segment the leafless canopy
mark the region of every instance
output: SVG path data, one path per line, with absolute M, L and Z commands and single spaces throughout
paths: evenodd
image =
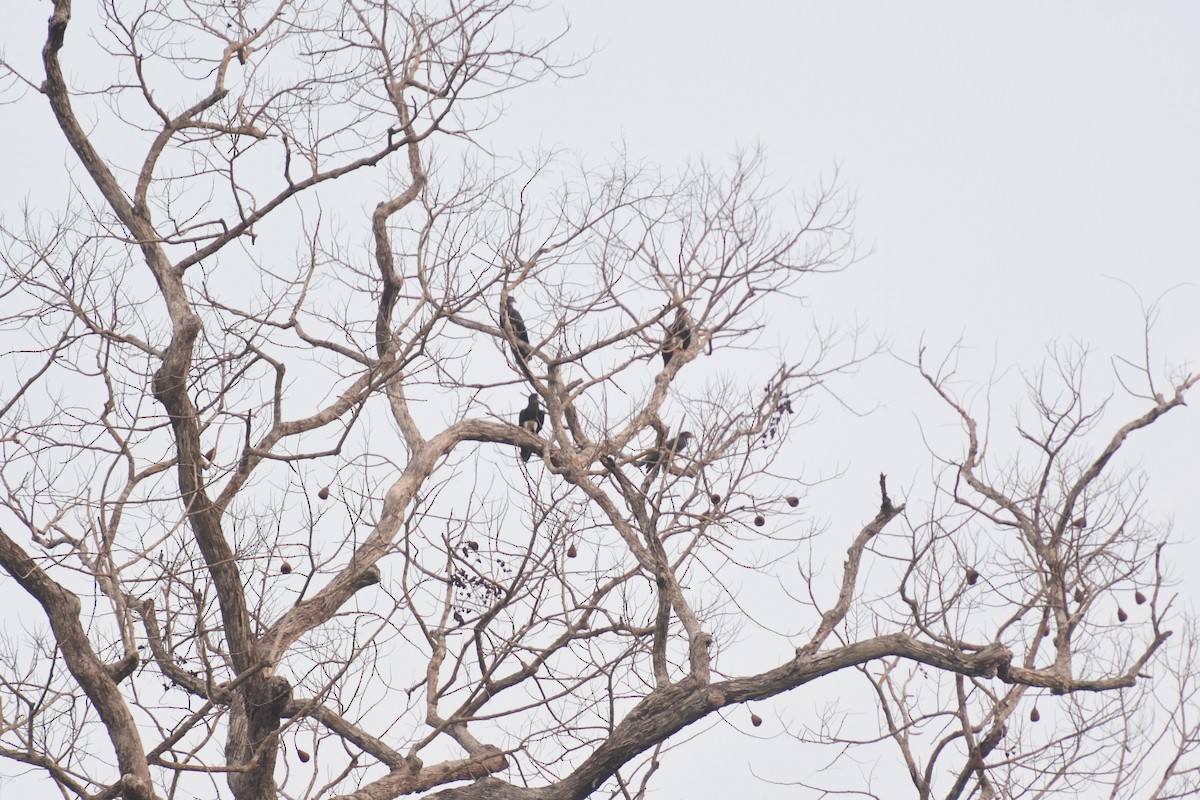
M 1085 406 L 1080 359 L 1067 354 L 1032 382 L 1035 416 L 1018 422 L 1027 457 L 996 459 L 970 407 L 953 393 L 949 366 L 914 365 L 962 426 L 964 447 L 941 462 L 921 512 L 882 477 L 855 530 L 823 530 L 804 520 L 799 476 L 780 474 L 780 459 L 830 380 L 870 354 L 819 327 L 804 351 L 764 376 L 725 354 L 747 354 L 774 311 L 797 308 L 812 275 L 852 263 L 851 207 L 836 181 L 813 191 L 785 218 L 757 153 L 667 176 L 628 160 L 577 168 L 556 154 L 492 155 L 477 134 L 504 113 L 507 91 L 577 69 L 552 36 L 531 42 L 532 11 L 517 2 L 104 2 L 97 21 L 73 21 L 71 0 L 54 0 L 39 66 L 24 68 L 15 47 L 0 69 L 55 121 L 76 159 L 74 200 L 57 211 L 1 221 L 0 588 L 19 628 L 0 653 L 0 755 L 71 797 L 395 798 L 403 795 L 520 800 L 645 795 L 672 736 L 698 721 L 839 674 L 860 677 L 881 725 L 863 737 L 813 719 L 793 735 L 841 751 L 887 746 L 921 797 L 1018 797 L 1086 784 L 1165 798 L 1195 788 L 1196 699 L 1187 648 L 1169 651 L 1162 545 L 1117 452 L 1182 401 L 1198 376 L 1182 373 L 1160 388 L 1147 361 L 1128 385 L 1141 410 L 1105 433 L 1101 406 Z M 720 660 L 747 626 L 786 642 L 787 650 L 735 675 Z M 740 579 L 773 574 L 786 596 L 770 618 L 738 596 Z M 1132 708 L 1168 688 L 1179 704 L 1151 734 L 1131 731 Z M 1017 721 L 1045 697 L 1062 696 L 1053 740 L 1039 739 Z M 807 559 L 814 547 L 846 549 L 838 574 L 818 576 Z M 532 394 L 545 425 L 517 424 Z M 892 583 L 862 589 L 870 565 Z M 828 790 L 818 775 L 781 777 Z

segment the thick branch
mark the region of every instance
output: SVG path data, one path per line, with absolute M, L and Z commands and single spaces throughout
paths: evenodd
M 936 668 L 972 677 L 992 677 L 1008 668 L 1013 654 L 1001 645 L 992 645 L 974 654 L 919 641 L 898 633 L 848 645 L 813 656 L 799 656 L 772 671 L 704 686 L 694 681 L 685 681 L 653 691 L 632 710 L 605 741 L 575 771 L 555 785 L 530 789 L 515 787 L 497 780 L 482 781 L 470 786 L 451 788 L 432 796 L 442 800 L 577 800 L 586 797 L 632 759 L 697 721 L 726 706 L 772 697 L 843 669 L 890 656 L 914 660 Z M 371 794 L 372 800 L 387 796 Z
M 154 796 L 153 785 L 138 728 L 110 670 L 96 655 L 79 619 L 81 605 L 78 597 L 53 580 L 4 532 L 0 530 L 0 564 L 44 609 L 61 652 L 69 670 L 96 709 L 113 745 L 122 778 L 122 796 L 128 800 L 151 800 Z

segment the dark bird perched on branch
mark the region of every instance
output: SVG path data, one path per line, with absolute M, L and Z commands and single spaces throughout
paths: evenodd
M 500 308 L 500 322 L 502 330 L 514 340 L 513 351 L 516 358 L 522 362 L 526 361 L 531 351 L 529 334 L 522 316 L 515 306 L 514 297 L 510 294 L 506 299 L 506 303 Z
M 675 455 L 686 450 L 690 439 L 694 438 L 692 432 L 684 431 L 664 442 L 645 457 L 638 465 L 642 467 L 648 472 L 670 462 Z
M 536 435 L 543 427 L 545 416 L 544 410 L 540 408 L 537 394 L 530 394 L 528 398 L 528 405 L 519 412 L 519 426 Z M 527 462 L 533 452 L 532 449 L 522 446 L 520 450 L 520 457 L 523 462 Z
M 675 354 L 685 352 L 692 344 L 692 330 L 686 314 L 682 308 L 677 308 L 675 318 L 668 330 L 660 348 L 665 368 Z
M 896 509 L 887 493 L 886 484 L 886 475 L 880 472 L 879 481 L 881 496 L 881 503 L 880 514 L 892 514 Z

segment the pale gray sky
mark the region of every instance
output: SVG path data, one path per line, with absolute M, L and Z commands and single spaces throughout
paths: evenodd
M 858 235 L 874 252 L 850 271 L 814 284 L 812 306 L 840 320 L 862 319 L 903 357 L 914 357 L 920 339 L 940 353 L 960 337 L 975 350 L 963 373 L 981 383 L 995 370 L 1038 367 L 1049 342 L 1079 340 L 1093 349 L 1092 368 L 1097 387 L 1110 387 L 1109 357 L 1139 355 L 1142 323 L 1134 289 L 1149 303 L 1169 289 L 1153 340 L 1158 365 L 1200 361 L 1200 55 L 1200 5 L 1170 2 L 1147 7 L 1113 3 L 1010 4 L 990 9 L 951 3 L 740 3 L 555 3 L 569 15 L 575 50 L 600 47 L 584 77 L 535 87 L 513 96 L 510 113 L 486 136 L 502 150 L 520 146 L 559 146 L 602 158 L 622 145 L 635 157 L 674 166 L 699 155 L 718 162 L 737 147 L 762 144 L 778 182 L 799 193 L 836 166 L 858 198 Z M 1164 493 L 1163 513 L 1175 513 L 1182 533 L 1200 530 L 1200 516 L 1183 504 L 1200 474 L 1200 416 L 1183 410 L 1138 441 L 1156 490 Z M 867 373 L 882 381 L 876 400 L 904 409 L 921 388 L 910 376 L 881 363 Z M 1018 392 L 1013 388 L 996 401 L 995 422 L 1003 422 Z M 906 415 L 886 415 L 881 430 L 913 427 Z
M 1148 302 L 1181 283 L 1164 303 L 1153 341 L 1156 364 L 1200 363 L 1200 28 L 1200 4 L 1010 3 L 989 7 L 955 3 L 567 3 L 576 50 L 599 45 L 586 76 L 514 95 L 510 114 L 488 135 L 501 151 L 516 146 L 559 146 L 600 158 L 623 146 L 635 157 L 674 166 L 700 154 L 717 162 L 739 146 L 763 145 L 774 176 L 798 193 L 835 167 L 859 198 L 857 231 L 874 253 L 848 272 L 812 284 L 812 308 L 850 324 L 856 317 L 908 359 L 922 340 L 939 356 L 960 337 L 971 348 L 963 363 L 963 392 L 997 374 L 1008 376 L 992 394 L 991 420 L 998 439 L 1005 438 L 1022 391 L 1015 368 L 1036 369 L 1052 341 L 1088 344 L 1096 399 L 1113 389 L 1110 357 L 1140 355 L 1142 322 L 1134 289 Z M 910 371 L 885 357 L 843 385 L 850 401 L 884 406 L 863 421 L 829 410 L 809 436 L 818 463 L 848 466 L 846 479 L 821 493 L 815 512 L 850 530 L 869 512 L 874 476 L 883 468 L 918 502 L 931 496 L 929 461 L 917 427 L 951 442 L 959 427 Z M 757 709 L 769 721 L 753 732 L 737 710 L 724 734 L 707 732 L 664 761 L 658 797 L 795 798 L 799 790 L 750 781 L 751 773 L 779 781 L 816 779 L 822 763 L 778 733 L 782 721 L 810 722 L 831 691 L 814 686 Z M 1200 414 L 1183 408 L 1131 442 L 1127 457 L 1149 470 L 1151 510 L 1175 522 L 1174 564 L 1200 563 L 1200 514 L 1192 501 L 1200 474 Z M 1113 427 L 1140 406 L 1114 403 Z M 779 341 L 795 346 L 806 330 L 778 333 Z M 1183 585 L 1182 592 L 1193 603 L 1200 587 Z M 829 563 L 839 565 L 843 551 L 834 547 Z M 985 412 L 981 389 L 970 395 Z
M 1096 378 L 1103 378 L 1108 355 L 1138 353 L 1141 321 L 1131 286 L 1150 302 L 1167 289 L 1200 278 L 1200 53 L 1200 6 L 1178 3 L 1136 8 L 1116 3 L 1008 4 L 1000 11 L 949 3 L 744 3 L 651 4 L 619 2 L 599 4 L 565 3 L 581 50 L 594 40 L 601 48 L 585 77 L 517 95 L 510 115 L 492 132 L 498 142 L 529 139 L 603 155 L 622 142 L 635 156 L 672 165 L 699 154 L 718 160 L 737 147 L 762 143 L 777 177 L 798 192 L 835 165 L 858 196 L 858 233 L 875 252 L 845 275 L 822 281 L 812 304 L 844 319 L 857 314 L 911 357 L 921 336 L 936 351 L 960 337 L 978 350 L 974 370 L 981 379 L 994 367 L 1037 366 L 1049 341 L 1077 338 L 1095 348 Z M 1158 358 L 1178 364 L 1200 356 L 1199 287 L 1189 285 L 1168 297 L 1157 330 Z M 1195 449 L 1176 447 L 1172 456 L 1190 466 L 1179 474 L 1197 475 Z M 1200 431 L 1200 421 L 1176 419 L 1176 433 Z M 1178 444 L 1188 438 L 1149 434 Z
M 510 111 L 482 137 L 502 153 L 517 147 L 559 146 L 599 159 L 622 145 L 632 156 L 673 168 L 698 155 L 719 161 L 736 148 L 762 144 L 777 181 L 798 193 L 838 165 L 844 182 L 858 195 L 858 237 L 874 252 L 850 271 L 811 283 L 811 307 L 830 320 L 859 320 L 903 357 L 914 357 L 921 338 L 939 355 L 961 337 L 972 349 L 964 365 L 964 390 L 1012 367 L 1037 368 L 1050 341 L 1077 339 L 1095 348 L 1092 366 L 1098 396 L 1111 388 L 1111 355 L 1139 356 L 1141 318 L 1132 286 L 1148 301 L 1181 283 L 1165 302 L 1154 339 L 1156 363 L 1200 362 L 1200 65 L 1200 4 L 1006 3 L 986 8 L 966 3 L 633 2 L 552 3 L 550 8 L 571 18 L 567 45 L 581 53 L 599 46 L 586 75 L 509 95 Z M 817 494 L 816 513 L 845 528 L 859 524 L 877 500 L 872 476 L 888 470 L 901 494 L 918 501 L 930 495 L 929 461 L 917 423 L 951 436 L 958 428 L 910 370 L 883 356 L 841 386 L 848 400 L 877 412 L 859 421 L 830 408 L 810 436 L 816 462 L 846 467 L 846 480 Z M 808 779 L 818 765 L 798 763 L 787 739 L 761 740 L 740 725 L 681 746 L 656 781 L 659 797 L 796 798 L 796 789 L 748 782 L 751 771 L 777 780 Z M 1130 456 L 1148 469 L 1154 510 L 1175 520 L 1176 563 L 1198 563 L 1200 516 L 1192 502 L 1200 472 L 1200 412 L 1182 409 L 1131 442 Z M 7 154 L 2 209 L 11 213 L 27 194 L 42 203 L 65 194 L 63 185 L 46 186 L 43 175 L 75 159 L 35 101 L 0 108 L 0 145 Z M 5 56 L 27 66 L 40 50 L 48 4 L 20 4 L 0 40 Z M 779 732 L 778 719 L 802 719 L 819 695 L 801 691 L 764 705 L 764 737 Z M 992 425 L 1003 428 L 1021 392 L 1011 372 L 993 394 Z M 765 344 L 787 348 L 807 333 L 781 325 Z

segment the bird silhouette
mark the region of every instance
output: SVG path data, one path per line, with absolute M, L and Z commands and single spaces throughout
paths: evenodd
M 692 344 L 692 330 L 686 314 L 682 308 L 677 308 L 675 319 L 669 328 L 660 348 L 664 366 L 668 366 L 674 354 L 685 352 Z
M 515 306 L 514 296 L 509 295 L 500 311 L 500 318 L 501 328 L 514 340 L 513 347 L 514 356 L 522 362 L 526 361 L 531 352 L 530 339 L 527 328 L 522 316 Z
M 687 449 L 688 443 L 694 436 L 690 431 L 684 431 L 667 440 L 644 458 L 638 465 L 648 472 L 669 462 L 677 454 Z
M 544 410 L 540 408 L 537 394 L 529 394 L 528 399 L 528 405 L 520 411 L 518 419 L 520 427 L 536 435 L 543 427 L 545 416 Z M 523 462 L 527 462 L 534 451 L 524 446 L 520 446 L 520 457 Z

